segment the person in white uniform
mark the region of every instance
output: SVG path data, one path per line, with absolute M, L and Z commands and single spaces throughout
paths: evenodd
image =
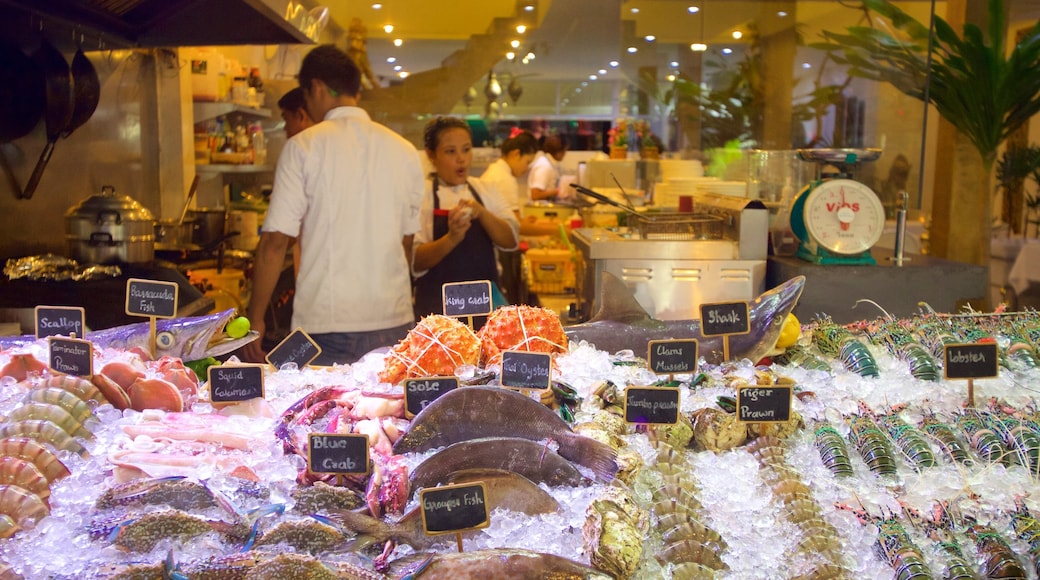
M 411 300 L 409 268 L 413 235 L 418 229 L 424 181 L 417 151 L 407 140 L 372 120 L 359 105 L 360 70 L 343 51 L 329 44 L 314 48 L 303 60 L 298 77 L 312 119 L 321 120 L 288 141 L 278 161 L 271 200 L 256 252 L 252 294 L 247 315 L 263 336 L 264 314 L 283 266 L 290 241 L 299 236 L 302 252 L 293 305 L 292 325 L 306 331 L 323 350 L 314 364 L 351 363 L 376 347 L 392 345 L 405 336 L 414 323 Z M 245 348 L 244 357 L 255 362 L 263 361 L 264 350 L 258 340 Z
M 567 149 L 566 142 L 558 135 L 550 135 L 545 138 L 542 147 L 542 152 L 532 164 L 529 171 L 528 184 L 529 195 L 531 200 L 538 200 L 554 198 L 560 194 L 558 187 L 561 173 L 559 164 L 565 156 Z

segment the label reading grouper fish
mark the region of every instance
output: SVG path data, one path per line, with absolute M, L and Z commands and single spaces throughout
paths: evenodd
M 263 365 L 253 364 L 236 364 L 234 365 L 215 365 L 207 368 L 207 379 L 210 391 L 211 401 L 214 405 L 229 404 L 265 397 L 264 382 L 264 372 Z
M 486 487 L 484 481 L 457 485 L 449 485 L 423 489 L 420 493 L 420 502 L 424 532 L 429 535 L 455 533 L 488 527 L 489 521 Z
M 308 467 L 311 472 L 342 475 L 362 475 L 368 473 L 369 459 L 368 436 L 360 434 L 344 434 L 310 433 L 308 439 Z

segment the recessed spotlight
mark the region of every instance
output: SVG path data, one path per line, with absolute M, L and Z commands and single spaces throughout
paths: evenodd
M 727 55 L 731 54 L 733 52 L 732 49 L 728 48 L 723 48 L 721 51 L 722 54 Z
M 403 79 L 408 77 L 410 73 L 402 70 L 403 71 L 398 72 L 398 76 Z
M 510 42 L 510 46 L 513 48 L 518 48 L 520 45 L 520 41 L 518 40 L 513 40 Z
M 527 27 L 524 25 L 517 25 L 515 31 L 519 34 L 524 34 L 526 31 Z
M 679 65 L 680 64 L 676 61 L 672 61 L 669 63 L 672 68 L 677 68 Z
M 582 87 L 586 87 L 588 86 L 588 82 L 586 81 L 582 81 L 581 84 Z
M 396 62 L 396 57 L 389 57 L 385 60 L 389 63 L 391 63 L 391 64 Z
M 646 35 L 644 39 L 648 42 L 652 42 L 657 38 L 653 35 Z
M 610 67 L 615 68 L 619 66 L 619 62 L 615 60 L 613 60 L 608 63 Z
M 707 50 L 707 45 L 703 43 L 691 43 L 690 47 L 692 51 L 702 52 Z
M 808 62 L 803 62 L 801 66 L 802 66 L 803 69 L 809 69 L 813 66 Z
M 785 11 L 778 11 L 777 14 L 778 17 L 783 18 L 787 16 L 789 14 Z
M 530 60 L 534 60 L 536 57 L 536 55 L 532 52 L 530 52 L 525 55 L 525 59 Z
M 506 57 L 508 60 L 512 60 L 515 58 L 516 54 L 516 53 L 511 51 L 506 53 Z
M 627 52 L 631 54 L 637 53 L 638 51 L 637 47 L 631 46 L 627 48 Z
M 397 65 L 393 67 L 394 72 L 395 71 L 401 71 L 403 70 L 403 66 L 399 65 Z
M 737 39 L 741 39 L 743 35 L 741 31 L 737 30 L 732 33 L 732 38 Z
M 394 26 L 391 24 L 388 24 L 384 25 L 383 29 L 385 33 L 389 34 L 394 30 Z
M 688 13 L 693 14 L 697 14 L 700 10 L 701 9 L 697 6 L 689 6 L 687 9 Z
M 532 12 L 535 10 L 535 6 L 530 4 L 524 6 L 524 11 L 528 12 Z
M 593 81 L 597 80 L 598 78 L 599 77 L 595 74 L 590 74 L 588 78 Z
M 603 75 L 607 74 L 607 70 L 605 69 L 600 69 L 597 71 L 599 75 Z
M 639 8 L 635 7 L 634 7 L 630 9 L 630 12 L 633 14 L 637 14 L 640 12 Z
M 403 45 L 403 41 L 401 38 L 397 38 L 393 40 L 393 43 L 395 47 L 399 47 Z
M 672 74 L 668 74 L 666 78 L 669 82 L 674 82 L 676 79 L 676 75 Z
M 583 88 L 579 87 L 575 89 L 576 94 L 577 93 L 581 93 Z
M 374 10 L 380 10 L 383 6 L 383 5 L 379 3 L 375 3 L 371 5 L 371 8 Z

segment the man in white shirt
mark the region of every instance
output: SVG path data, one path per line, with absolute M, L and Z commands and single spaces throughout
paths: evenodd
M 559 163 L 565 156 L 567 149 L 567 143 L 558 135 L 550 135 L 545 138 L 542 147 L 542 152 L 530 166 L 528 181 L 529 196 L 531 200 L 541 200 L 556 197 L 559 193 L 560 168 Z
M 413 234 L 419 230 L 419 209 L 425 184 L 417 152 L 409 142 L 382 125 L 373 122 L 358 105 L 361 72 L 343 51 L 329 44 L 313 49 L 302 61 L 299 76 L 310 116 L 319 122 L 290 139 L 279 158 L 271 200 L 256 252 L 252 295 L 248 310 L 250 320 L 263 337 L 265 313 L 278 278 L 286 263 L 286 251 L 291 241 L 299 236 L 302 252 L 293 305 L 293 326 L 304 329 L 323 350 L 314 364 L 352 363 L 373 348 L 391 345 L 403 338 L 414 324 L 409 275 Z M 260 363 L 265 355 L 258 340 L 247 347 L 244 356 Z

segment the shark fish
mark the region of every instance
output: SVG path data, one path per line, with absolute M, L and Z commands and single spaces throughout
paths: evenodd
M 156 320 L 156 357 L 168 356 L 177 357 L 185 361 L 193 361 L 227 354 L 258 338 L 259 334 L 255 330 L 240 338 L 231 338 L 224 333 L 224 327 L 235 315 L 235 308 L 203 316 Z M 93 343 L 96 348 L 107 348 L 130 349 L 136 347 L 149 351 L 149 322 L 142 322 L 102 330 L 87 332 L 83 338 Z M 0 351 L 37 341 L 32 334 L 12 337 L 0 337 Z
M 698 339 L 698 352 L 708 363 L 717 364 L 723 362 L 723 336 L 705 336 L 700 333 L 700 319 L 662 321 L 652 318 L 636 300 L 628 287 L 614 275 L 604 272 L 601 304 L 595 316 L 589 322 L 565 327 L 565 332 L 570 341 L 586 341 L 600 350 L 612 353 L 627 349 L 639 356 L 646 356 L 649 341 L 672 339 Z M 773 349 L 787 315 L 792 312 L 802 292 L 805 281 L 804 276 L 797 276 L 762 294 L 749 303 L 750 317 L 750 332 L 746 334 L 729 336 L 729 350 L 731 360 L 749 359 L 755 363 Z

